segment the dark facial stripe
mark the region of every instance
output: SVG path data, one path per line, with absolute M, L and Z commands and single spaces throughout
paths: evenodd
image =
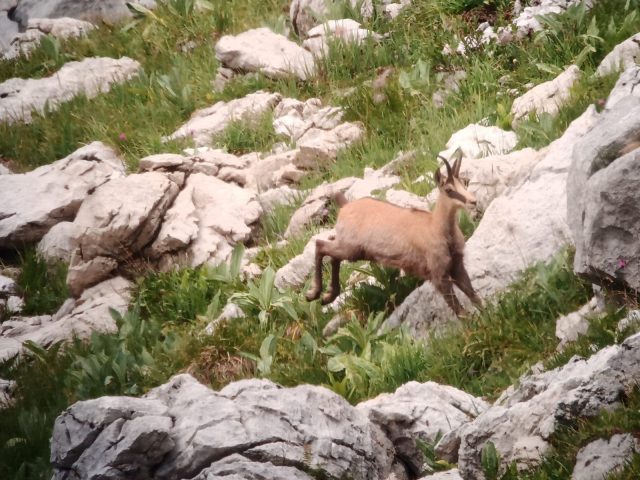
M 461 194 L 454 190 L 446 190 L 447 195 L 451 198 L 454 199 L 456 199 L 462 202 L 462 203 L 466 203 L 466 198 Z

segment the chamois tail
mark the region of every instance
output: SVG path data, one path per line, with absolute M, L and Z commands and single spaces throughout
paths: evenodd
M 338 192 L 333 195 L 333 199 L 336 204 L 339 208 L 343 207 L 348 201 L 345 195 L 341 192 Z

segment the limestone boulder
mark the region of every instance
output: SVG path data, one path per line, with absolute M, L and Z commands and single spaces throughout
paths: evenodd
M 312 28 L 330 17 L 332 6 L 336 3 L 335 0 L 293 0 L 290 6 L 290 19 L 296 33 L 301 37 L 305 37 Z M 372 0 L 349 0 L 350 6 L 355 9 L 359 9 L 361 16 L 366 19 L 373 15 L 374 9 Z
M 542 0 L 526 7 L 520 12 L 516 13 L 516 18 L 512 21 L 516 28 L 516 34 L 518 38 L 523 38 L 543 29 L 543 25 L 539 22 L 539 17 L 543 17 L 552 14 L 560 14 L 565 12 L 570 6 L 574 6 L 578 4 L 583 4 L 588 9 L 592 8 L 594 0 Z
M 582 335 L 587 333 L 589 326 L 589 317 L 598 313 L 599 311 L 596 298 L 595 297 L 577 311 L 575 311 L 556 319 L 556 329 L 555 334 L 559 342 L 557 349 L 562 350 L 569 343 L 577 340 Z
M 29 19 L 70 17 L 89 21 L 95 23 L 103 22 L 109 24 L 113 24 L 131 16 L 131 12 L 127 7 L 127 3 L 139 4 L 147 8 L 154 8 L 156 4 L 155 0 L 136 0 L 129 2 L 122 0 L 85 0 L 81 1 L 57 0 L 18 0 L 14 14 L 14 17 L 22 27 L 27 27 Z
M 596 71 L 596 75 L 604 76 L 619 70 L 623 71 L 638 64 L 640 60 L 640 33 L 637 33 L 615 47 L 601 62 Z
M 301 206 L 295 211 L 290 220 L 283 237 L 288 238 L 300 234 L 305 228 L 315 222 L 323 222 L 328 216 L 328 210 L 329 204 L 336 193 L 343 193 L 353 185 L 358 179 L 355 177 L 347 177 L 330 184 L 324 183 L 314 189 L 305 199 Z
M 346 45 L 350 44 L 359 45 L 368 39 L 376 41 L 382 40 L 382 36 L 372 31 L 363 28 L 361 24 L 351 19 L 342 19 L 338 20 L 330 20 L 311 29 L 307 33 L 308 38 L 303 41 L 303 47 L 319 58 L 328 54 L 330 45 L 335 42 L 338 42 Z
M 506 131 L 494 126 L 486 126 L 479 124 L 471 124 L 464 128 L 454 133 L 446 144 L 446 149 L 439 154 L 449 160 L 458 148 L 462 151 L 463 157 L 475 159 L 495 155 L 507 154 L 515 148 L 518 142 L 517 135 L 513 132 Z
M 138 74 L 141 67 L 138 62 L 127 57 L 116 59 L 104 57 L 95 57 L 67 63 L 57 72 L 51 76 L 39 79 L 32 79 L 12 78 L 0 84 L 0 121 L 11 124 L 16 122 L 31 123 L 33 111 L 43 115 L 48 111 L 55 110 L 62 103 L 69 101 L 81 93 L 88 98 L 95 98 L 98 94 L 108 92 L 114 83 L 121 83 L 131 79 Z
M 49 35 L 57 39 L 76 38 L 85 36 L 96 27 L 91 23 L 82 20 L 66 17 L 53 19 L 47 18 L 35 18 L 29 19 L 26 30 L 16 35 L 12 40 L 9 47 L 2 57 L 6 60 L 15 58 L 21 55 L 27 55 L 39 45 L 43 37 Z
M 295 205 L 301 198 L 305 196 L 305 193 L 285 185 L 283 186 L 267 190 L 264 192 L 259 194 L 258 198 L 265 214 L 269 213 L 279 206 L 284 205 Z
M 22 243 L 29 243 L 38 241 L 58 222 L 73 220 L 80 206 L 91 191 L 113 180 L 124 178 L 125 168 L 120 157 L 110 148 L 100 142 L 94 142 L 77 150 L 63 159 L 24 174 L 0 175 L 0 247 L 10 247 Z
M 440 385 L 434 382 L 419 383 L 410 382 L 398 388 L 394 393 L 386 393 L 357 405 L 357 409 L 366 413 L 372 422 L 380 426 L 395 445 L 397 454 L 401 455 L 405 462 L 410 462 L 414 472 L 420 472 L 424 459 L 422 454 L 416 443 L 416 439 L 433 444 L 440 435 L 445 435 L 471 421 L 490 407 L 486 402 L 453 387 Z
M 339 151 L 362 139 L 364 135 L 364 126 L 359 122 L 345 122 L 330 130 L 318 128 L 311 128 L 296 142 L 296 146 L 301 150 L 298 159 L 299 165 L 308 168 L 316 168 L 327 164 L 336 160 Z
M 213 177 L 197 172 L 188 178 L 184 187 L 162 219 L 162 225 L 157 236 L 147 251 L 150 257 L 160 259 L 162 269 L 178 265 L 195 267 L 206 263 L 217 264 L 228 259 L 235 245 L 251 238 L 255 224 L 262 214 L 262 208 L 255 193 Z
M 221 101 L 210 107 L 194 112 L 188 121 L 166 139 L 170 140 L 184 138 L 191 138 L 196 146 L 206 146 L 211 142 L 212 138 L 219 134 L 233 121 L 243 121 L 249 123 L 258 119 L 264 114 L 272 110 L 282 99 L 281 94 L 259 91 L 245 97 L 227 102 Z
M 605 109 L 611 109 L 615 104 L 629 96 L 640 97 L 640 65 L 634 65 L 627 68 L 620 76 L 609 96 L 605 105 Z
M 502 469 L 513 462 L 521 469 L 528 469 L 540 463 L 541 457 L 551 450 L 550 439 L 560 425 L 569 424 L 580 418 L 591 417 L 606 409 L 614 409 L 624 401 L 626 392 L 640 380 L 640 335 L 634 335 L 621 344 L 604 348 L 587 359 L 575 357 L 566 365 L 544 373 L 523 377 L 517 387 L 511 387 L 488 409 L 471 422 L 462 426 L 459 431 L 461 441 L 458 460 L 458 467 L 463 478 L 485 479 L 480 459 L 482 449 L 487 442 L 491 441 L 499 452 Z
M 267 28 L 257 28 L 235 35 L 225 35 L 217 42 L 215 47 L 216 57 L 224 67 L 237 71 L 248 73 L 253 72 L 261 73 L 270 78 L 277 79 L 293 76 L 300 80 L 306 80 L 315 74 L 315 62 L 312 54 L 282 35 L 278 34 Z
M 435 473 L 420 478 L 419 480 L 463 480 L 462 476 L 461 478 L 458 468 L 456 468 L 449 470 Z
M 117 329 L 115 320 L 111 317 L 110 308 L 122 314 L 127 310 L 130 299 L 130 290 L 133 284 L 121 277 L 115 277 L 92 287 L 84 291 L 79 299 L 66 302 L 55 315 L 40 317 L 32 321 L 28 319 L 18 320 L 24 325 L 11 325 L 9 329 L 4 329 L 0 335 L 0 361 L 4 361 L 21 353 L 23 349 L 22 344 L 27 341 L 35 342 L 44 348 L 58 342 L 70 341 L 75 337 L 82 339 L 88 339 L 93 331 L 112 333 Z
M 147 478 L 150 471 L 156 479 L 186 478 L 213 479 L 235 473 L 234 478 L 311 478 L 304 471 L 320 472 L 329 478 L 351 478 L 355 480 L 383 480 L 390 474 L 393 460 L 393 447 L 382 431 L 361 412 L 347 403 L 343 398 L 323 387 L 304 385 L 292 388 L 281 388 L 266 380 L 247 380 L 233 383 L 218 392 L 212 391 L 187 374 L 174 377 L 166 384 L 151 391 L 141 399 L 122 397 L 104 397 L 74 404 L 56 419 L 52 439 L 51 456 L 55 479 L 72 478 L 96 479 L 104 478 L 105 472 L 126 471 L 137 478 Z
M 581 77 L 581 70 L 575 65 L 571 65 L 562 73 L 552 80 L 538 85 L 533 88 L 520 97 L 516 98 L 512 104 L 511 113 L 513 120 L 512 124 L 515 126 L 519 121 L 526 118 L 530 114 L 538 114 L 546 113 L 553 115 L 557 114 L 560 109 L 568 100 L 570 96 L 570 91 L 575 82 Z
M 640 149 L 636 139 L 640 139 L 640 97 L 628 97 L 603 113 L 591 132 L 576 144 L 573 154 L 568 179 L 568 194 L 567 216 L 575 242 L 576 250 L 574 268 L 576 272 L 589 278 L 595 283 L 611 286 L 625 287 L 640 290 L 640 224 L 640 208 L 636 193 L 640 187 Z
M 383 8 L 383 12 L 386 17 L 390 19 L 394 19 L 400 15 L 402 11 L 406 9 L 412 2 L 412 0 L 402 0 L 399 2 L 384 2 Z
M 575 144 L 588 133 L 597 121 L 598 115 L 593 105 L 569 126 L 564 134 L 541 152 L 541 158 L 519 184 L 507 189 L 490 203 L 473 235 L 465 245 L 465 264 L 473 286 L 481 297 L 493 295 L 515 281 L 524 269 L 537 262 L 551 260 L 556 253 L 574 240 L 567 221 L 567 177 Z M 422 286 L 412 292 L 385 322 L 385 327 L 394 327 L 404 323 L 415 335 L 424 336 L 430 329 L 444 325 L 452 320 L 452 313 L 430 282 L 425 282 Z M 455 291 L 458 298 L 466 303 L 466 298 L 460 291 Z
M 13 394 L 17 386 L 16 382 L 11 380 L 7 380 L 0 378 L 0 410 L 9 406 L 13 404 Z
M 84 227 L 69 221 L 63 221 L 50 228 L 37 245 L 37 252 L 41 257 L 49 262 L 61 262 L 70 263 L 73 253 L 77 248 L 79 244 L 79 240 L 84 232 Z
M 119 260 L 128 258 L 148 245 L 155 237 L 164 214 L 177 196 L 179 187 L 164 174 L 157 172 L 137 173 L 123 178 L 111 181 L 95 191 L 82 205 L 73 223 L 85 230 L 79 241 L 80 260 L 86 262 L 100 256 L 115 258 Z
M 6 5 L 0 4 L 0 56 L 2 56 L 3 52 L 9 49 L 12 41 L 15 36 L 19 34 L 19 24 L 9 19 L 7 10 L 13 7 Z
M 640 442 L 632 434 L 617 434 L 608 439 L 598 439 L 588 444 L 579 451 L 576 457 L 576 463 L 573 470 L 571 480 L 600 480 L 621 469 L 632 459 L 633 454 L 640 451 Z

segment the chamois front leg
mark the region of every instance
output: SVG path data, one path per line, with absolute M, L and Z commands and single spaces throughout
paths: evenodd
M 461 305 L 454 292 L 453 287 L 453 283 L 451 279 L 447 273 L 439 277 L 435 277 L 432 281 L 437 290 L 442 294 L 445 300 L 449 306 L 454 312 L 458 317 L 462 311 Z
M 475 291 L 472 285 L 468 274 L 464 265 L 462 256 L 457 256 L 453 258 L 452 278 L 455 284 L 476 306 L 481 307 L 482 305 L 482 301 Z
M 306 296 L 307 301 L 311 301 L 315 300 L 319 298 L 322 290 L 322 264 L 325 253 L 324 248 L 326 243 L 322 240 L 316 240 L 315 261 L 315 267 L 314 276 L 311 288 L 307 291 Z
M 331 266 L 332 270 L 331 275 L 331 282 L 330 286 L 328 290 L 322 298 L 321 303 L 324 305 L 328 304 L 332 302 L 337 298 L 340 293 L 340 289 L 339 276 L 341 259 L 331 257 Z

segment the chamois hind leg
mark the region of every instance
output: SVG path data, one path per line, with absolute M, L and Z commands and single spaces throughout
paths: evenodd
M 331 257 L 331 266 L 332 270 L 331 275 L 331 283 L 328 290 L 322 298 L 321 303 L 325 305 L 332 302 L 337 298 L 340 293 L 340 289 L 339 276 L 341 259 Z
M 452 278 L 456 286 L 478 307 L 482 306 L 482 301 L 475 291 L 472 285 L 468 274 L 464 266 L 463 260 L 460 256 L 459 258 L 454 258 L 452 273 Z
M 311 288 L 306 292 L 306 299 L 310 302 L 319 298 L 322 290 L 322 264 L 325 253 L 325 248 L 326 242 L 322 240 L 316 240 L 315 261 L 315 270 Z
M 461 305 L 459 301 L 455 295 L 453 288 L 453 283 L 451 279 L 448 275 L 446 275 L 439 277 L 432 280 L 434 285 L 438 291 L 442 294 L 445 300 L 449 306 L 454 312 L 458 317 L 462 311 Z

